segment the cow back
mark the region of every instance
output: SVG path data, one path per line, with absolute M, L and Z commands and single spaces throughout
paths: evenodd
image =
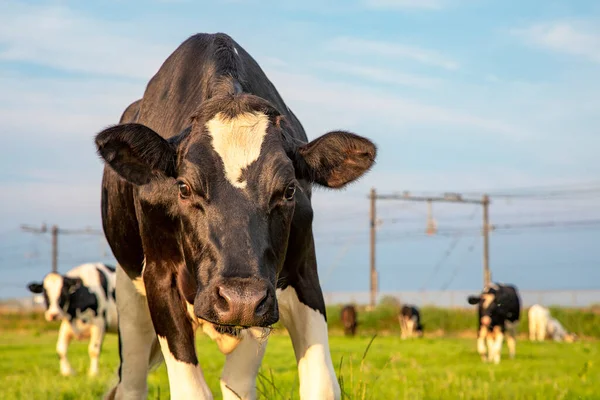
M 190 125 L 190 117 L 203 102 L 212 97 L 225 94 L 230 88 L 222 83 L 232 77 L 244 92 L 253 94 L 269 101 L 293 126 L 298 139 L 307 140 L 303 127 L 292 112 L 288 108 L 271 82 L 255 60 L 238 44 L 226 34 L 197 34 L 187 39 L 168 57 L 148 84 L 141 103 L 137 122 L 146 125 L 167 139 L 177 135 Z

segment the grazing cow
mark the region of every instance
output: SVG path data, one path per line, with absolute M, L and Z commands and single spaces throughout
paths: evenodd
M 491 283 L 483 289 L 482 294 L 468 297 L 469 304 L 474 305 L 478 304 L 479 327 L 477 343 L 477 349 L 483 361 L 489 361 L 499 364 L 501 357 L 501 352 L 505 333 L 507 333 L 507 342 L 510 358 L 515 358 L 517 326 L 520 315 L 520 299 L 516 287 L 509 285 Z M 488 354 L 486 355 L 486 345 Z
M 401 309 L 400 313 L 398 317 L 400 323 L 401 331 L 401 339 L 412 338 L 416 333 L 416 336 L 421 337 L 423 336 L 423 326 L 421 323 L 419 310 L 413 305 L 404 305 Z
M 341 320 L 344 328 L 344 332 L 346 336 L 354 336 L 356 331 L 357 323 L 357 313 L 356 308 L 352 305 L 347 305 L 342 308 L 341 313 Z
M 560 322 L 551 316 L 549 309 L 537 304 L 531 306 L 528 313 L 529 325 L 529 336 L 531 341 L 544 341 L 547 337 L 558 342 L 565 341 L 570 343 L 575 341 L 577 337 L 574 333 L 570 333 L 564 328 Z
M 106 164 L 102 186 L 102 218 L 105 235 L 118 262 L 117 294 L 120 323 L 121 360 L 118 383 L 109 394 L 109 398 L 146 398 L 149 365 L 164 358 L 168 373 L 171 398 L 212 399 L 196 355 L 194 335 L 198 326 L 216 342 L 226 358 L 220 382 L 224 399 L 256 398 L 256 379 L 266 345 L 269 327 L 280 319 L 290 333 L 298 365 L 301 399 L 336 399 L 341 397 L 330 354 L 324 301 L 318 278 L 312 226 L 311 185 L 340 188 L 362 176 L 374 163 L 377 148 L 370 140 L 344 131 L 332 131 L 308 143 L 303 127 L 253 58 L 227 34 L 197 34 L 186 40 L 170 55 L 147 85 L 143 98 L 127 108 L 118 125 L 107 128 L 96 136 L 97 150 Z
M 60 361 L 60 373 L 66 376 L 74 373 L 67 358 L 68 347 L 73 338 L 90 338 L 88 350 L 90 361 L 89 376 L 95 376 L 98 372 L 98 360 L 104 337 L 105 332 L 117 333 L 117 309 L 115 299 L 115 267 L 99 263 L 86 263 L 69 270 L 64 276 L 53 272 L 46 275 L 41 283 L 32 282 L 28 286 L 30 292 L 38 294 L 43 293 L 46 309 L 44 314 L 47 321 L 62 320 L 60 327 L 56 348 Z

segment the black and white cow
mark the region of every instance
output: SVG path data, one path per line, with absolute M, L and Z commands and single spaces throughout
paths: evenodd
M 74 373 L 67 358 L 68 347 L 72 339 L 90 338 L 88 349 L 90 360 L 89 376 L 95 376 L 98 372 L 98 359 L 100 354 L 105 333 L 110 332 L 116 333 L 118 325 L 117 310 L 115 299 L 115 267 L 99 263 L 86 263 L 69 270 L 64 276 L 57 273 L 50 273 L 46 275 L 41 283 L 32 282 L 27 286 L 32 293 L 39 294 L 43 293 L 46 309 L 44 314 L 47 321 L 62 320 L 60 327 L 56 348 L 60 361 L 60 373 L 66 376 Z
M 505 332 L 507 335 L 507 342 L 510 358 L 515 358 L 517 327 L 520 316 L 520 299 L 516 287 L 512 285 L 492 283 L 484 288 L 480 295 L 472 296 L 467 297 L 470 305 L 478 305 L 479 327 L 477 343 L 477 349 L 483 361 L 489 361 L 498 364 L 501 358 L 501 352 Z
M 413 305 L 404 305 L 401 309 L 399 316 L 398 316 L 400 324 L 401 330 L 401 339 L 410 338 L 414 336 L 422 337 L 423 333 L 423 326 L 421 323 L 419 310 Z
M 362 176 L 374 163 L 377 148 L 371 141 L 346 131 L 333 131 L 309 142 L 303 128 L 254 59 L 228 35 L 220 34 L 196 34 L 185 41 L 171 54 L 148 84 L 142 99 L 128 106 L 117 126 L 109 127 L 96 136 L 96 146 L 106 164 L 102 188 L 103 228 L 112 250 L 122 268 L 117 269 L 117 295 L 120 320 L 121 361 L 118 385 L 110 391 L 109 398 L 145 398 L 147 391 L 146 377 L 151 363 L 165 357 L 172 399 L 212 399 L 196 354 L 194 335 L 198 327 L 215 340 L 227 359 L 220 380 L 224 399 L 256 398 L 256 379 L 271 325 L 280 320 L 290 333 L 297 360 L 301 399 L 339 399 L 340 393 L 330 354 L 324 301 L 318 278 L 312 227 L 311 184 L 338 189 Z

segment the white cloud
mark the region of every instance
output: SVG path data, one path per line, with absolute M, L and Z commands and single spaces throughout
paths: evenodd
M 438 67 L 449 70 L 456 70 L 460 67 L 459 63 L 443 55 L 436 51 L 394 42 L 378 41 L 342 36 L 332 40 L 327 44 L 327 48 L 331 50 L 354 55 L 362 55 L 379 56 L 393 58 L 403 58 L 412 60 L 427 65 Z
M 158 69 L 164 59 L 172 49 L 152 42 L 138 40 L 125 33 L 127 27 L 79 15 L 67 8 L 59 6 L 30 6 L 9 2 L 3 5 L 3 11 L 0 15 L 0 60 L 17 61 L 25 61 L 69 71 L 81 72 L 144 79 L 149 79 Z
M 363 78 L 374 82 L 422 88 L 432 88 L 440 84 L 441 80 L 420 75 L 399 72 L 395 70 L 385 69 L 354 64 L 330 61 L 315 64 L 321 68 L 331 71 Z
M 512 33 L 522 38 L 530 45 L 557 52 L 586 58 L 596 63 L 600 63 L 600 31 L 597 24 L 594 28 L 590 27 L 586 24 L 562 21 L 536 24 L 524 29 L 512 29 Z
M 397 10 L 414 9 L 435 10 L 439 10 L 443 8 L 445 2 L 442 0 L 365 0 L 364 3 L 368 8 L 379 9 L 386 9 Z

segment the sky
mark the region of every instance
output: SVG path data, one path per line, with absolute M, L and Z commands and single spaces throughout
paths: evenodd
M 314 1 L 228 0 L 201 2 L 181 0 L 80 2 L 76 1 L 7 1 L 0 4 L 0 231 L 0 298 L 26 295 L 25 283 L 43 277 L 50 264 L 48 236 L 20 232 L 20 224 L 57 224 L 64 228 L 100 227 L 100 183 L 103 167 L 94 150 L 93 136 L 104 128 L 117 122 L 126 105 L 142 97 L 146 83 L 175 48 L 194 32 L 227 32 L 257 60 L 302 123 L 311 139 L 335 129 L 347 129 L 372 139 L 379 147 L 377 164 L 367 176 L 343 191 L 315 190 L 315 226 L 321 281 L 325 291 L 368 291 L 368 191 L 374 186 L 380 194 L 401 191 L 436 193 L 450 192 L 531 193 L 537 188 L 574 189 L 578 194 L 556 198 L 493 198 L 490 212 L 493 224 L 503 224 L 600 219 L 598 191 L 584 191 L 600 187 L 600 133 L 600 3 L 593 1 L 390 0 Z M 425 237 L 426 207 L 420 203 L 380 201 L 377 258 L 382 290 L 474 289 L 481 286 L 481 208 L 468 205 L 436 204 L 432 207 L 441 234 Z M 493 278 L 529 289 L 598 288 L 600 279 L 599 227 L 508 230 L 492 233 L 490 254 Z M 60 268 L 63 272 L 81 262 L 113 259 L 101 237 L 79 236 L 61 239 Z

